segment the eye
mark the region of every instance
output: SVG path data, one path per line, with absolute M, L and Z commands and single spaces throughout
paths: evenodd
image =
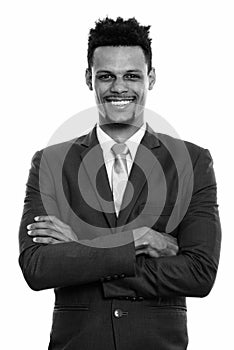
M 103 81 L 107 81 L 112 79 L 113 77 L 113 75 L 106 73 L 108 74 L 103 74 L 98 76 L 98 79 Z
M 140 79 L 140 76 L 136 74 L 130 73 L 128 74 L 125 75 L 125 76 L 127 79 L 134 80 Z

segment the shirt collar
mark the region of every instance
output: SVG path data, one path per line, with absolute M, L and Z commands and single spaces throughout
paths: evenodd
M 104 157 L 112 157 L 111 147 L 116 143 L 115 140 L 110 137 L 107 133 L 102 130 L 99 124 L 97 124 L 96 133 L 97 131 L 97 137 L 100 145 L 103 151 Z M 128 147 L 131 155 L 132 160 L 134 160 L 137 150 L 138 147 L 145 133 L 146 127 L 146 122 L 144 122 L 144 123 L 129 139 L 125 141 L 125 143 Z

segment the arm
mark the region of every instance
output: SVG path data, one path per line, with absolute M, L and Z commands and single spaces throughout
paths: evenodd
M 94 282 L 101 280 L 106 277 L 113 275 L 117 277 L 134 276 L 135 251 L 133 241 L 132 232 L 128 231 L 124 236 L 120 234 L 112 234 L 94 239 L 91 247 L 88 240 L 77 242 L 68 242 L 60 244 L 49 245 L 35 243 L 28 234 L 27 226 L 33 222 L 35 216 L 42 215 L 53 215 L 60 217 L 51 175 L 47 168 L 42 169 L 43 182 L 44 186 L 39 186 L 39 171 L 42 152 L 37 152 L 32 161 L 32 165 L 27 184 L 24 208 L 19 231 L 19 238 L 20 250 L 19 263 L 25 278 L 30 287 L 35 290 L 76 285 Z M 123 245 L 119 246 L 115 243 L 119 239 Z M 115 247 L 113 248 L 95 248 L 100 247 Z M 45 202 L 47 210 L 43 207 Z
M 136 276 L 119 281 L 107 282 L 103 283 L 103 289 L 106 297 L 113 297 L 119 295 L 128 297 L 129 289 L 135 292 L 135 296 L 142 296 L 148 298 L 159 296 L 165 297 L 180 296 L 204 297 L 209 293 L 214 283 L 217 271 L 220 251 L 221 231 L 216 198 L 216 183 L 213 169 L 211 156 L 207 150 L 202 150 L 194 166 L 194 188 L 192 198 L 186 214 L 178 228 L 178 238 L 179 251 L 176 256 L 154 258 L 145 256 L 141 256 L 137 257 L 136 270 Z

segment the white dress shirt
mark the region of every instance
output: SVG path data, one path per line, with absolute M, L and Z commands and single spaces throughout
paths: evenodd
M 108 134 L 103 131 L 99 125 L 98 123 L 97 125 L 96 131 L 97 133 L 97 137 L 100 145 L 103 151 L 103 156 L 107 172 L 110 187 L 112 190 L 112 183 L 111 179 L 112 169 L 114 162 L 115 158 L 113 152 L 111 151 L 111 147 L 117 142 L 108 135 Z M 127 163 L 128 172 L 128 176 L 129 176 L 135 157 L 138 147 L 145 133 L 146 127 L 146 123 L 144 123 L 129 139 L 124 142 L 128 147 L 129 151 L 129 152 L 126 157 Z

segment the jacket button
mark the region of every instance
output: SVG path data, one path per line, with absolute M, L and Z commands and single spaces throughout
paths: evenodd
M 120 276 L 121 278 L 125 278 L 126 276 L 123 272 Z
M 114 310 L 114 316 L 117 318 L 119 318 L 123 316 L 123 311 L 121 309 L 118 309 Z
M 109 281 L 113 278 L 111 276 L 107 276 L 105 279 L 107 281 Z
M 118 276 L 117 274 L 113 276 L 113 279 L 117 280 L 118 278 L 119 280 L 119 274 Z

